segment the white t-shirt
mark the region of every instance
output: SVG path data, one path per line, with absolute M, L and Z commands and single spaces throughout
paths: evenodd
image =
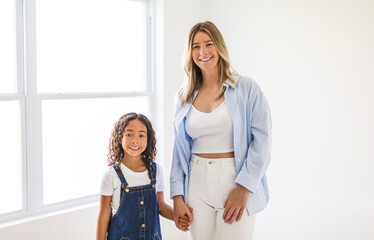
M 106 196 L 112 196 L 112 215 L 114 215 L 119 207 L 120 202 L 121 188 L 121 181 L 112 165 L 106 169 L 106 170 L 102 178 L 102 182 L 100 188 L 100 194 Z M 149 179 L 148 170 L 146 170 L 143 172 L 135 172 L 131 170 L 121 163 L 120 168 L 128 184 L 128 187 L 132 187 L 146 185 L 150 184 L 151 180 Z M 156 192 L 163 192 L 164 188 L 163 171 L 160 165 L 156 163 L 157 168 L 156 171 Z

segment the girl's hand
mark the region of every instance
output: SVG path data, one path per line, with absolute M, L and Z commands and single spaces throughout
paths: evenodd
M 178 195 L 173 198 L 174 202 L 174 212 L 173 216 L 176 227 L 184 232 L 189 230 L 188 228 L 188 224 L 190 221 L 191 223 L 193 219 L 192 212 L 192 208 L 189 208 L 185 203 L 182 197 L 182 195 Z M 183 219 L 188 218 L 185 220 Z M 186 226 L 187 224 L 187 228 Z
M 246 205 L 248 201 L 250 192 L 249 190 L 240 185 L 238 185 L 229 195 L 224 204 L 225 209 L 223 214 L 223 218 L 225 222 L 230 224 L 234 222 L 235 219 L 238 222 L 241 218 L 246 208 Z

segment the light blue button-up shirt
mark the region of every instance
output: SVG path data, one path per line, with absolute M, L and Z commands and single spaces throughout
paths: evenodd
M 269 198 L 267 182 L 265 173 L 271 158 L 271 121 L 269 105 L 264 95 L 256 82 L 250 78 L 234 75 L 237 84 L 228 79 L 225 83 L 226 89 L 224 95 L 227 107 L 233 123 L 233 133 L 234 151 L 237 173 L 236 183 L 246 188 L 250 191 L 249 199 L 247 205 L 247 213 L 250 215 L 260 211 L 266 207 Z M 171 197 L 179 195 L 183 195 L 186 203 L 188 198 L 189 168 L 189 164 L 192 154 L 192 139 L 187 133 L 185 128 L 186 118 L 191 108 L 192 103 L 186 103 L 182 106 L 176 105 L 174 120 L 174 138 L 173 155 L 170 179 L 171 186 L 170 191 Z M 198 92 L 196 91 L 194 99 Z

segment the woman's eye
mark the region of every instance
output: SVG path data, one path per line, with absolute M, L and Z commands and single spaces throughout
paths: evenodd
M 140 135 L 141 138 L 144 138 L 146 136 L 144 135 Z
M 192 47 L 195 49 L 200 48 L 198 47 L 200 46 L 196 45 Z
M 131 134 L 127 134 L 124 136 L 130 137 L 133 135 Z
M 213 45 L 212 43 L 209 43 L 205 46 L 209 47 Z

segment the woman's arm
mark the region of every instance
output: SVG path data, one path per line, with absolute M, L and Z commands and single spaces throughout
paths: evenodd
M 188 207 L 188 205 L 184 202 L 183 197 L 182 195 L 178 195 L 173 197 L 174 203 L 174 210 L 173 219 L 177 228 L 183 231 L 188 231 L 188 225 L 190 221 L 191 223 L 193 219 L 192 212 L 193 209 Z
M 225 202 L 223 218 L 226 222 L 231 224 L 234 220 L 239 221 L 242 215 L 245 211 L 248 200 L 256 191 L 261 182 L 270 161 L 271 139 L 271 119 L 269 106 L 265 96 L 256 83 L 252 81 L 250 89 L 248 98 L 245 104 L 246 108 L 249 113 L 241 113 L 252 117 L 245 123 L 248 124 L 247 135 L 250 136 L 247 140 L 249 145 L 246 151 L 244 162 L 235 181 L 238 185 L 229 195 Z
M 193 219 L 192 213 L 192 209 L 188 207 L 184 200 L 185 186 L 184 182 L 186 177 L 183 167 L 188 168 L 186 165 L 187 162 L 185 158 L 189 153 L 184 151 L 188 151 L 187 147 L 183 139 L 187 138 L 185 130 L 183 124 L 180 124 L 182 120 L 183 114 L 181 114 L 182 109 L 178 102 L 175 104 L 174 119 L 174 140 L 173 147 L 172 162 L 170 176 L 170 195 L 173 200 L 174 206 L 173 204 L 174 211 L 173 215 L 173 219 L 177 228 L 183 231 L 188 231 L 188 225 Z
M 100 200 L 100 207 L 97 225 L 97 229 L 96 240 L 105 240 L 106 238 L 107 230 L 110 218 L 111 212 L 111 204 L 112 196 L 107 196 L 101 195 Z
M 247 113 L 250 117 L 250 119 L 246 119 L 247 123 L 247 134 L 248 138 L 246 142 L 248 143 L 245 156 L 242 156 L 244 162 L 235 181 L 238 184 L 244 187 L 255 194 L 262 181 L 271 159 L 271 132 L 272 126 L 270 110 L 268 102 L 265 96 L 256 82 L 252 81 L 249 95 L 246 104 Z

